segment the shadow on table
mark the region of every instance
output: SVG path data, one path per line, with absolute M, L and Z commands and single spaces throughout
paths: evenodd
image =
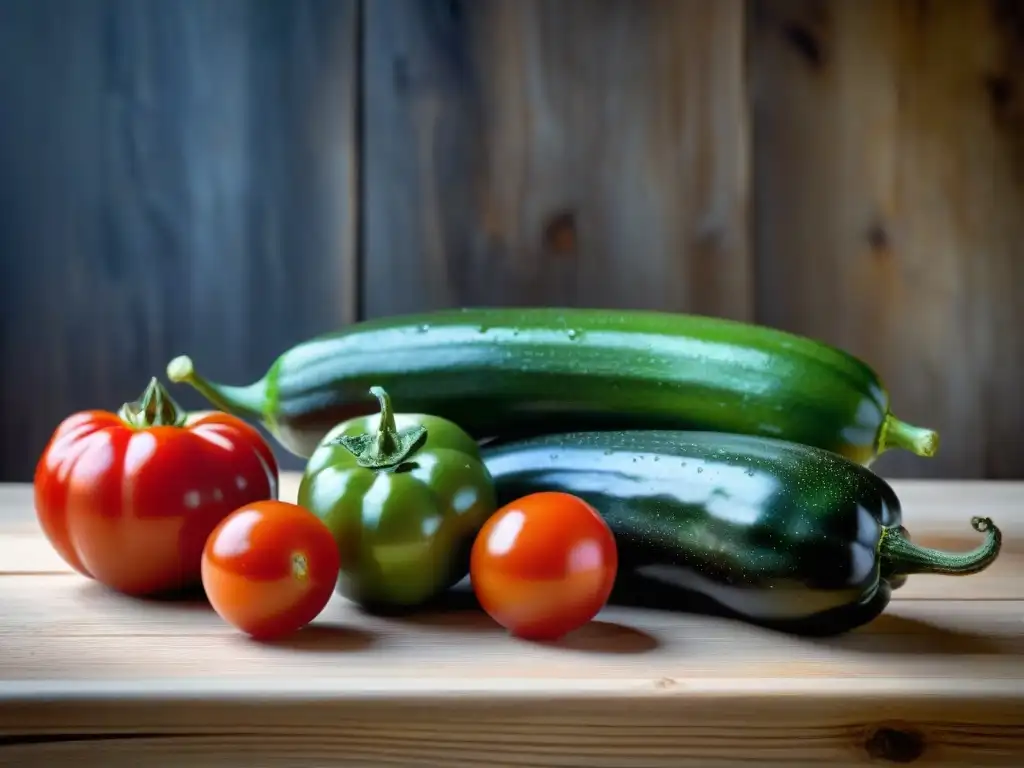
M 317 652 L 354 652 L 369 648 L 377 639 L 373 632 L 347 624 L 334 624 L 330 622 L 319 621 L 305 627 L 290 635 L 274 640 L 255 640 L 238 631 L 236 638 L 237 642 L 255 644 L 270 648 Z M 201 587 L 182 592 L 157 596 L 128 596 L 112 590 L 97 582 L 90 580 L 84 582 L 79 589 L 79 595 L 82 600 L 98 608 L 113 601 L 126 601 L 158 610 L 171 622 L 185 614 L 204 613 L 214 614 L 213 608 L 206 598 Z
M 896 603 L 890 603 L 885 612 L 857 628 L 840 634 L 830 634 L 821 631 L 790 635 L 805 641 L 839 650 L 858 653 L 937 655 L 1011 655 L 1019 652 L 1008 639 L 994 637 L 939 625 L 895 614 Z M 713 617 L 737 622 L 769 634 L 791 634 L 785 631 L 753 624 L 702 595 L 691 593 L 639 576 L 630 575 L 619 579 L 611 600 L 614 604 L 682 614 Z
M 201 586 L 182 591 L 149 596 L 136 596 L 126 595 L 108 587 L 95 580 L 86 579 L 77 587 L 79 597 L 85 601 L 128 601 L 141 606 L 150 606 L 172 614 L 176 612 L 213 612 L 212 607 L 207 599 Z
M 845 635 L 817 640 L 839 650 L 860 653 L 919 655 L 1012 655 L 1018 653 L 1008 638 L 993 637 L 943 626 L 891 613 L 883 613 L 871 623 Z
M 507 631 L 484 612 L 466 580 L 427 604 L 412 610 L 404 611 L 377 607 L 368 610 L 375 616 L 414 627 L 448 630 L 457 633 L 506 633 Z M 659 647 L 659 641 L 647 632 L 619 623 L 601 620 L 594 620 L 557 641 L 537 643 L 546 647 L 591 653 L 632 654 L 651 652 Z
M 796 634 L 770 627 L 755 625 L 704 596 L 635 575 L 620 575 L 609 603 L 614 605 L 647 609 L 686 617 L 701 616 L 733 622 L 751 632 L 763 632 L 766 637 L 781 634 L 806 642 L 850 653 L 910 655 L 991 655 L 1014 654 L 1018 651 L 1009 640 L 942 626 L 893 613 L 896 603 L 890 604 L 887 611 L 854 630 L 832 635 L 821 631 Z M 438 628 L 463 633 L 505 631 L 481 610 L 467 579 L 429 604 L 412 611 L 371 609 L 374 614 L 416 626 Z M 562 647 L 599 652 L 640 653 L 656 649 L 659 641 L 647 633 L 630 627 L 597 620 L 569 635 L 557 644 Z
M 854 630 L 839 635 L 805 634 L 795 636 L 804 641 L 850 653 L 912 655 L 1013 655 L 1019 652 L 1010 638 L 989 636 L 896 614 L 894 602 L 882 614 Z M 482 610 L 467 579 L 429 603 L 410 610 L 379 607 L 367 607 L 364 612 L 383 619 L 416 627 L 447 630 L 457 633 L 503 633 L 507 632 Z M 640 576 L 621 575 L 609 603 L 685 616 L 702 616 L 734 621 L 752 631 L 762 631 L 769 635 L 776 634 L 781 630 L 756 626 L 701 595 L 687 592 Z M 649 652 L 659 648 L 659 641 L 647 632 L 625 625 L 596 619 L 557 642 L 543 644 L 550 647 L 586 652 L 632 654 Z M 370 647 L 375 641 L 374 633 L 350 624 L 338 625 L 316 623 L 287 638 L 266 645 L 297 650 L 352 652 Z M 83 599 L 94 601 L 124 599 L 155 606 L 169 615 L 213 611 L 200 588 L 168 596 L 136 598 L 125 597 L 92 580 L 82 584 L 80 593 Z
M 277 648 L 295 651 L 331 653 L 349 653 L 365 650 L 373 646 L 377 640 L 377 635 L 370 631 L 350 625 L 338 625 L 315 623 L 307 626 L 288 636 L 273 641 L 260 641 L 244 638 L 247 642 L 254 643 L 270 648 Z

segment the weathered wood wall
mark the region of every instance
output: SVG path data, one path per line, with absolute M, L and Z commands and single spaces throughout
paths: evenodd
M 798 2 L 775 0 L 753 4 L 749 28 L 754 147 L 753 202 L 759 321 L 819 336 L 868 359 L 885 376 L 903 418 L 934 424 L 944 436 L 940 456 L 930 463 L 892 453 L 878 469 L 902 475 L 1024 477 L 1024 195 L 1024 4 L 1007 2 Z
M 375 0 L 365 5 L 365 310 L 372 315 L 466 303 L 584 304 L 694 310 L 749 319 L 753 313 L 747 222 L 749 130 L 743 68 L 744 18 L 742 2 L 586 0 L 409 3 L 405 0 Z
M 189 352 L 217 379 L 242 382 L 257 377 L 283 348 L 307 336 L 362 317 L 463 304 L 559 304 L 697 311 L 762 322 L 840 344 L 873 364 L 886 379 L 901 417 L 939 428 L 944 444 L 935 460 L 887 454 L 876 467 L 890 476 L 1024 477 L 1024 214 L 1024 12 L 1011 0 L 328 0 L 0 0 L 0 236 L 3 375 L 0 379 L 0 480 L 26 479 L 51 429 L 71 410 L 129 400 L 176 353 Z M 187 406 L 202 402 L 176 387 Z
M 0 0 L 0 252 L 4 267 L 0 300 L 3 307 L 2 375 L 0 379 L 0 480 L 28 479 L 49 434 L 63 416 L 82 407 L 113 407 L 135 398 L 152 375 L 162 376 L 170 356 L 188 351 L 221 376 L 236 379 L 256 378 L 278 351 L 308 335 L 356 317 L 355 223 L 357 6 L 353 3 L 323 0 Z M 175 387 L 184 405 L 199 406 L 203 400 Z

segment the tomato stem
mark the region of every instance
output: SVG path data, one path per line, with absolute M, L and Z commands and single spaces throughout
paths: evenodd
M 139 399 L 135 401 L 124 403 L 119 410 L 118 414 L 121 419 L 133 428 L 140 429 L 156 426 L 182 426 L 187 418 L 187 413 L 180 408 L 156 377 L 153 377 Z
M 378 399 L 381 408 L 379 424 L 376 432 L 350 436 L 343 436 L 334 441 L 349 450 L 356 457 L 358 465 L 370 468 L 381 469 L 393 467 L 404 461 L 421 445 L 427 434 L 427 428 L 421 424 L 398 430 L 389 395 L 382 387 L 374 386 L 368 391 Z

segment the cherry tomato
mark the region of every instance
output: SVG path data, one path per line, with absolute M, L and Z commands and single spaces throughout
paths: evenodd
M 156 379 L 152 380 L 139 401 L 125 404 L 118 413 L 95 410 L 72 414 L 56 428 L 37 465 L 34 480 L 35 508 L 41 528 L 55 550 L 74 570 L 125 594 L 142 595 L 176 591 L 199 586 L 202 550 L 209 534 L 227 514 L 246 503 L 277 496 L 278 468 L 272 451 L 254 427 L 233 416 L 219 412 L 188 414 L 180 410 Z
M 289 503 L 269 500 L 246 505 L 229 515 L 212 533 L 203 552 L 202 581 L 213 609 L 228 623 L 256 638 L 271 639 L 294 632 L 312 621 L 329 602 L 339 576 L 340 560 L 337 544 L 327 526 L 304 507 Z
M 554 640 L 589 622 L 607 602 L 614 584 L 618 566 L 617 548 L 612 532 L 593 507 L 576 496 L 558 491 L 529 494 L 501 508 L 487 521 L 474 541 L 470 567 L 471 582 L 481 606 L 492 618 L 516 636 L 533 640 Z

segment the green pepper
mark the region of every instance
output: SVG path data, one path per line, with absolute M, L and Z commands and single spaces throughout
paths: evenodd
M 341 422 L 325 435 L 309 459 L 300 485 L 298 501 L 327 524 L 337 541 L 342 564 L 337 592 L 368 608 L 412 607 L 429 601 L 468 575 L 470 549 L 479 529 L 496 508 L 496 496 L 490 474 L 483 462 L 476 442 L 454 422 L 426 414 L 394 414 L 388 394 L 378 386 L 369 390 L 379 401 L 381 412 Z

